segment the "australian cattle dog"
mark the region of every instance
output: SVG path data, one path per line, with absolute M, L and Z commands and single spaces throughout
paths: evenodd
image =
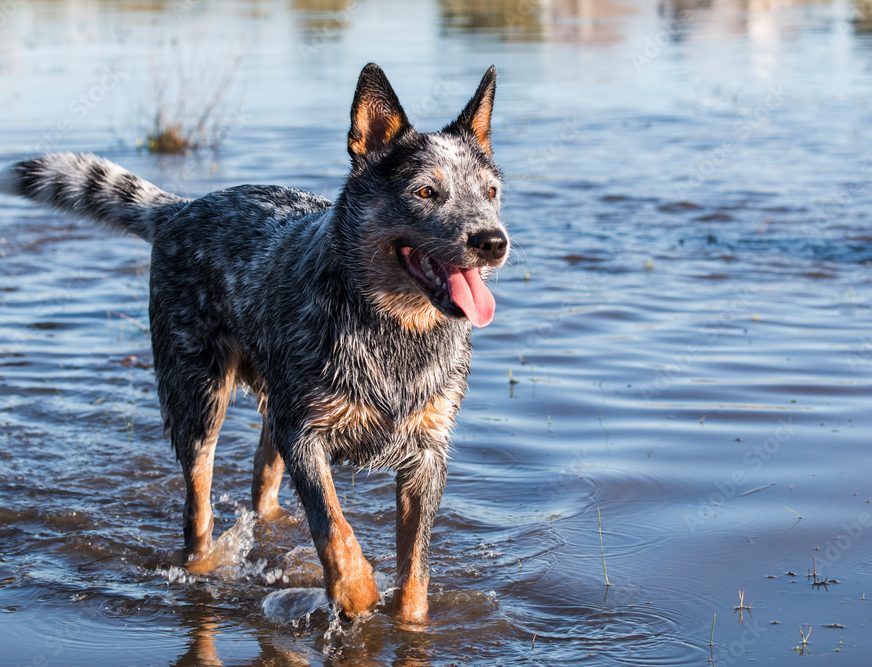
M 278 493 L 286 468 L 302 503 L 323 569 L 327 593 L 336 608 L 351 618 L 371 611 L 381 598 L 370 566 L 340 508 L 330 469 L 336 463 L 396 470 L 396 584 L 392 607 L 403 622 L 419 623 L 427 620 L 430 534 L 445 483 L 450 433 L 467 385 L 471 351 L 471 326 L 486 327 L 494 317 L 495 301 L 485 282 L 509 255 L 509 239 L 500 218 L 501 175 L 492 158 L 491 119 L 497 73 L 492 66 L 457 119 L 438 132 L 419 133 L 411 125 L 382 69 L 371 63 L 362 70 L 353 99 L 347 145 L 352 168 L 336 201 L 282 186 L 242 185 L 191 200 L 169 194 L 106 160 L 90 155 L 58 153 L 17 162 L 0 173 L 0 189 L 138 236 L 152 244 L 149 312 L 155 371 L 164 424 L 182 468 L 186 487 L 184 534 L 187 568 L 208 571 L 213 529 L 211 489 L 215 448 L 230 397 L 238 383 L 248 387 L 258 399 L 264 423 L 255 457 L 252 491 L 253 509 L 266 520 L 279 514 Z

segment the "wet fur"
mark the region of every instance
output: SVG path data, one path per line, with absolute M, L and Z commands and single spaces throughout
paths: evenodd
M 273 509 L 284 462 L 306 510 L 332 598 L 348 613 L 359 613 L 372 605 L 371 570 L 350 544 L 329 477 L 328 461 L 397 470 L 399 604 L 410 621 L 426 615 L 427 558 L 430 530 L 444 488 L 449 435 L 466 388 L 471 352 L 469 322 L 419 291 L 395 258 L 399 237 L 451 263 L 472 262 L 463 241 L 472 232 L 499 224 L 499 202 L 481 196 L 482 188 L 499 183 L 500 175 L 490 156 L 489 122 L 495 78 L 491 69 L 465 112 L 441 133 L 421 134 L 412 129 L 381 70 L 371 65 L 363 70 L 355 97 L 348 145 L 353 167 L 337 202 L 287 187 L 244 185 L 188 201 L 164 192 L 107 161 L 90 155 L 52 154 L 15 164 L 0 176 L 2 189 L 133 233 L 152 243 L 149 307 L 157 384 L 165 427 L 184 471 L 188 490 L 185 514 L 186 546 L 193 558 L 205 557 L 211 543 L 212 519 L 209 494 L 215 445 L 232 390 L 242 383 L 257 396 L 265 421 L 252 487 L 257 510 Z M 432 180 L 452 196 L 439 208 L 409 196 L 416 183 Z

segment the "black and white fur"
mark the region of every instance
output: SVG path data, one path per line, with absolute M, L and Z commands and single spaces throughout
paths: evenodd
M 508 239 L 499 218 L 500 173 L 490 155 L 490 117 L 496 74 L 491 67 L 461 116 L 439 133 L 422 134 L 412 129 L 384 73 L 372 63 L 363 69 L 355 95 L 349 141 L 352 169 L 337 202 L 287 187 L 244 185 L 189 200 L 165 192 L 108 161 L 91 155 L 52 154 L 16 163 L 0 173 L 0 189 L 135 235 L 151 243 L 150 318 L 157 386 L 166 428 L 186 479 L 185 541 L 191 564 L 208 560 L 212 530 L 210 490 L 214 449 L 232 388 L 242 382 L 259 398 L 264 421 L 253 484 L 255 508 L 267 515 L 274 509 L 285 464 L 307 514 L 332 600 L 349 615 L 366 612 L 374 605 L 372 573 L 335 503 L 329 463 L 346 461 L 361 467 L 389 467 L 397 470 L 399 614 L 415 622 L 426 617 L 427 556 L 431 528 L 445 483 L 449 433 L 466 386 L 471 352 L 469 323 L 440 289 L 424 287 L 404 266 L 398 248 L 412 248 L 434 266 L 466 267 L 486 275 L 506 260 Z M 499 252 L 484 252 L 470 240 L 485 232 L 503 239 Z M 420 197 L 427 186 L 436 196 Z

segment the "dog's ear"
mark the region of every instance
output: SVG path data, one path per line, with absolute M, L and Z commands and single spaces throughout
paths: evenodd
M 362 69 L 357 85 L 351 109 L 351 124 L 348 136 L 348 150 L 353 162 L 383 153 L 393 140 L 410 127 L 408 120 L 395 93 L 382 69 L 374 63 L 369 63 Z
M 455 130 L 460 129 L 471 131 L 474 137 L 488 156 L 492 156 L 491 131 L 491 119 L 496 87 L 496 68 L 492 64 L 485 73 L 475 93 L 458 118 L 448 127 Z

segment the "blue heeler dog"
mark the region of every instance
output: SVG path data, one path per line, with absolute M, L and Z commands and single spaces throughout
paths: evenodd
M 134 234 L 152 243 L 149 307 L 155 370 L 163 418 L 186 481 L 184 532 L 188 567 L 196 572 L 209 570 L 213 525 L 211 487 L 214 451 L 231 393 L 240 382 L 258 397 L 264 424 L 256 453 L 252 487 L 253 507 L 265 520 L 279 515 L 278 492 L 286 466 L 304 508 L 323 569 L 327 592 L 334 605 L 350 617 L 368 612 L 380 601 L 372 570 L 341 511 L 331 474 L 331 463 L 347 462 L 358 467 L 387 467 L 396 470 L 397 591 L 392 602 L 400 620 L 422 623 L 427 618 L 430 532 L 445 484 L 450 432 L 465 390 L 471 355 L 470 326 L 485 327 L 493 319 L 495 302 L 484 282 L 508 257 L 509 242 L 500 218 L 501 174 L 492 159 L 490 122 L 497 74 L 492 66 L 459 117 L 438 133 L 418 133 L 410 124 L 385 74 L 373 63 L 362 70 L 353 100 L 348 145 L 352 169 L 336 202 L 286 187 L 244 185 L 189 200 L 165 192 L 107 161 L 90 155 L 52 154 L 14 164 L 0 175 L 0 189 Z

